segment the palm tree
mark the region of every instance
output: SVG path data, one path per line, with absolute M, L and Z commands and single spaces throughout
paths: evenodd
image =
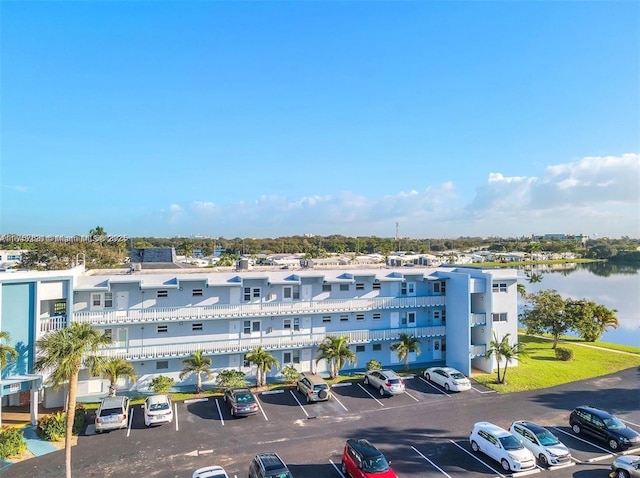
M 210 369 L 212 365 L 212 359 L 204 357 L 204 350 L 200 350 L 193 353 L 191 357 L 183 360 L 183 369 L 178 378 L 182 380 L 192 374 L 196 374 L 196 393 L 202 393 L 202 374 L 204 374 L 208 381 L 214 376 Z
M 10 361 L 14 361 L 18 358 L 18 354 L 14 347 L 9 346 L 2 343 L 4 339 L 7 343 L 11 341 L 11 337 L 9 333 L 5 331 L 0 331 L 0 370 L 4 369 L 4 368 Z
M 348 336 L 344 335 L 342 336 L 328 336 L 318 345 L 319 355 L 316 361 L 316 366 L 320 360 L 327 360 L 330 366 L 330 377 L 334 378 L 338 375 L 338 371 L 347 363 L 357 364 L 357 359 L 356 355 L 349 347 Z
M 109 396 L 116 396 L 116 382 L 122 377 L 132 380 L 138 378 L 134 368 L 130 363 L 123 359 L 117 358 L 112 358 L 106 359 L 103 357 L 96 357 L 92 362 L 90 369 L 92 375 L 99 376 L 109 379 L 110 383 L 109 388 Z
M 409 369 L 409 358 L 411 352 L 414 352 L 419 356 L 421 352 L 420 347 L 420 340 L 416 337 L 410 334 L 401 333 L 399 337 L 399 342 L 395 343 L 391 346 L 391 351 L 397 351 L 398 359 L 404 361 L 404 369 L 407 370 Z
M 527 294 L 526 286 L 524 284 L 520 283 L 518 283 L 517 286 L 517 291 L 519 295 L 523 298 L 526 298 Z
M 526 351 L 523 343 L 510 344 L 509 341 L 510 334 L 508 333 L 503 336 L 499 341 L 494 330 L 494 339 L 491 340 L 489 348 L 486 353 L 487 359 L 494 355 L 495 355 L 497 363 L 497 379 L 498 383 L 505 383 L 506 374 L 509 363 L 517 358 L 526 356 Z M 504 358 L 505 364 L 504 369 L 501 376 L 500 369 L 500 363 Z
M 246 360 L 257 365 L 256 384 L 258 387 L 266 385 L 266 373 L 274 368 L 279 368 L 279 363 L 273 355 L 265 350 L 261 347 L 257 347 L 246 355 Z
M 49 333 L 36 342 L 37 357 L 34 369 L 39 372 L 50 372 L 49 381 L 55 389 L 68 382 L 68 392 L 66 408 L 65 461 L 66 477 L 71 478 L 71 454 L 72 432 L 75 415 L 77 388 L 78 378 L 81 367 L 91 363 L 91 357 L 96 354 L 100 346 L 111 343 L 111 337 L 94 329 L 90 324 L 73 322 L 69 327 L 57 330 Z

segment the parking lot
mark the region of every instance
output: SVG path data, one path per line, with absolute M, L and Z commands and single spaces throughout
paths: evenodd
M 119 476 L 130 475 L 187 477 L 197 468 L 213 464 L 223 465 L 230 476 L 245 477 L 250 460 L 257 452 L 276 451 L 289 465 L 295 477 L 341 477 L 340 466 L 342 448 L 347 437 L 363 437 L 369 439 L 384 453 L 399 477 L 502 477 L 510 475 L 502 470 L 501 465 L 480 453 L 474 453 L 469 444 L 469 433 L 475 421 L 486 420 L 506 428 L 515 419 L 528 419 L 547 427 L 571 450 L 573 461 L 568 465 L 550 469 L 536 468 L 513 476 L 537 475 L 559 478 L 580 474 L 581 478 L 605 476 L 614 455 L 604 444 L 593 442 L 589 437 L 573 435 L 567 420 L 573 406 L 589 402 L 606 400 L 607 390 L 600 390 L 597 395 L 576 389 L 565 392 L 570 403 L 560 410 L 553 406 L 562 390 L 506 395 L 496 394 L 476 384 L 472 390 L 460 393 L 449 393 L 417 376 L 406 380 L 406 393 L 391 397 L 382 397 L 359 378 L 332 388 L 333 397 L 330 401 L 307 404 L 294 387 L 257 394 L 259 412 L 251 417 L 233 418 L 226 403 L 219 397 L 174 403 L 175 418 L 173 423 L 150 428 L 145 427 L 141 406 L 131 407 L 129 428 L 95 436 L 91 424 L 74 449 L 74 469 L 78 468 L 80 476 Z M 619 392 L 610 402 L 619 417 L 635 430 L 640 430 L 640 412 L 637 397 L 637 375 L 627 371 L 619 374 L 618 383 L 628 389 L 625 399 Z M 43 457 L 14 465 L 2 472 L 7 476 L 28 476 L 29 466 L 47 458 Z M 59 464 L 36 476 L 63 476 L 64 453 L 55 453 L 50 462 Z M 96 463 L 102 463 L 100 474 L 95 474 Z M 106 449 L 114 459 L 105 458 Z M 640 450 L 630 450 L 626 452 L 640 454 Z

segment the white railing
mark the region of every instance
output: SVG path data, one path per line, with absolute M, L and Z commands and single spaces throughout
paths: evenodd
M 205 354 L 244 353 L 252 350 L 259 346 L 268 350 L 301 348 L 314 346 L 330 335 L 347 335 L 351 344 L 394 340 L 398 340 L 400 333 L 408 333 L 420 338 L 445 336 L 445 326 L 428 327 L 353 331 L 342 334 L 338 332 L 329 334 L 325 333 L 292 335 L 285 337 L 236 339 L 191 343 L 125 347 L 112 347 L 100 349 L 99 355 L 121 358 L 127 360 L 138 360 L 190 356 L 193 352 L 204 350 Z
M 83 323 L 100 324 L 119 324 L 176 320 L 198 320 L 216 318 L 231 318 L 269 316 L 340 312 L 353 312 L 383 309 L 395 309 L 437 306 L 445 306 L 445 296 L 429 296 L 427 297 L 384 298 L 282 302 L 266 302 L 231 305 L 218 305 L 195 307 L 178 307 L 135 309 L 129 309 L 113 311 L 80 311 L 74 313 L 74 321 Z
M 486 345 L 482 344 L 484 345 L 471 345 L 470 352 L 470 354 L 472 358 L 485 356 L 486 352 Z
M 67 315 L 58 316 L 39 318 L 40 332 L 49 332 L 59 330 L 67 327 Z
M 486 325 L 486 313 L 472 313 L 471 316 L 471 326 L 484 325 Z

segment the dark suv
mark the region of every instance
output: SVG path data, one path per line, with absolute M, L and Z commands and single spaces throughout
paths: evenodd
M 345 477 L 358 478 L 365 478 L 369 477 L 376 478 L 397 478 L 395 472 L 391 469 L 390 464 L 379 450 L 366 439 L 348 439 L 343 450 L 342 463 L 342 472 Z
M 293 476 L 286 465 L 276 453 L 262 453 L 255 456 L 250 465 L 249 470 L 249 478 L 293 478 Z
M 594 407 L 586 406 L 578 406 L 570 413 L 569 423 L 574 433 L 579 434 L 583 433 L 591 435 L 607 443 L 612 450 L 626 449 L 632 446 L 636 446 L 640 445 L 640 434 L 626 426 L 623 422 L 613 415 L 603 410 Z

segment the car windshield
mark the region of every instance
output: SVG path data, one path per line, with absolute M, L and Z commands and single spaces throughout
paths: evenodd
M 243 403 L 254 402 L 253 397 L 251 394 L 247 393 L 242 393 L 244 394 L 240 394 L 236 395 L 236 401 L 239 403 Z
M 314 386 L 314 390 L 327 390 L 329 388 L 327 384 L 319 384 L 321 385 L 316 385 Z
M 550 446 L 559 444 L 560 442 L 556 436 L 551 433 L 547 429 L 536 434 L 536 436 L 542 446 Z
M 625 429 L 626 427 L 622 421 L 615 417 L 610 417 L 612 418 L 604 419 L 604 422 L 607 429 L 612 430 L 618 430 Z
M 517 450 L 523 448 L 523 447 L 519 440 L 512 435 L 508 435 L 499 438 L 500 441 L 505 450 Z
M 461 380 L 467 378 L 461 373 L 455 372 L 450 374 L 451 377 L 458 380 Z
M 362 467 L 363 471 L 372 473 L 381 472 L 387 471 L 389 469 L 389 465 L 387 461 L 384 456 L 380 455 L 380 456 L 374 458 L 363 460 Z
M 266 478 L 292 478 L 290 473 L 288 472 L 282 472 L 284 473 L 279 473 L 268 475 L 268 477 Z
M 398 384 L 400 383 L 400 379 L 388 379 L 388 382 L 391 384 Z
M 165 410 L 169 409 L 169 404 L 165 402 L 161 402 L 163 403 L 153 403 L 149 405 L 149 410 L 152 411 L 158 411 Z

